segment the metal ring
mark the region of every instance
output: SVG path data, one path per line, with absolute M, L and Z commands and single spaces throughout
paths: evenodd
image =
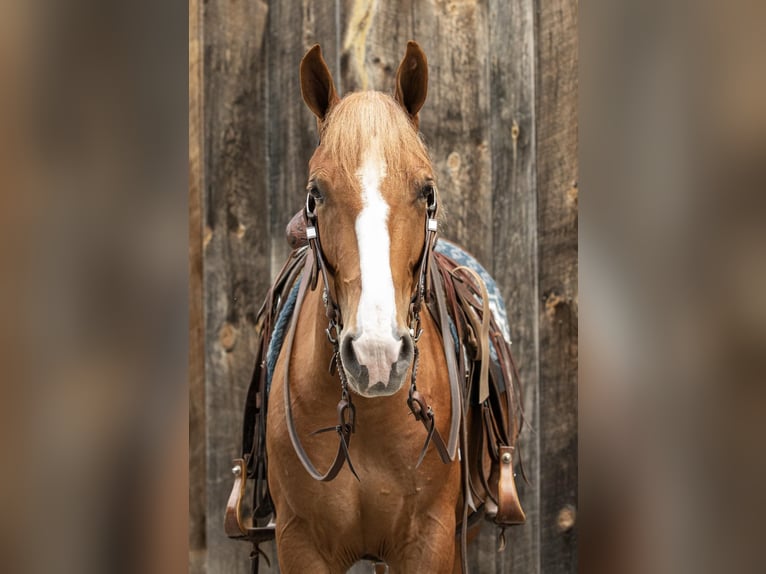
M 432 186 L 427 197 L 427 213 L 432 214 L 436 212 L 437 206 L 436 191 L 435 186 Z
M 306 199 L 306 216 L 310 219 L 316 219 L 316 200 L 309 192 Z

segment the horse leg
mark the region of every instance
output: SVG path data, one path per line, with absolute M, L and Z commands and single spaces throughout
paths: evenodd
M 280 573 L 285 574 L 302 574 L 309 572 L 320 574 L 341 574 L 346 571 L 338 565 L 329 564 L 325 558 L 318 550 L 312 539 L 308 530 L 297 520 L 289 522 L 284 528 L 277 528 L 277 550 Z
M 452 573 L 456 554 L 455 525 L 454 510 L 437 520 L 431 520 L 414 527 L 413 541 L 398 551 L 393 552 L 386 558 L 391 574 L 406 574 L 412 572 Z

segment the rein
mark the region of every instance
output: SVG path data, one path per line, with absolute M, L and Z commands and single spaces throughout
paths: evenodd
M 359 479 L 350 457 L 349 444 L 355 429 L 356 413 L 349 390 L 340 350 L 340 335 L 343 325 L 340 309 L 331 293 L 326 260 L 321 246 L 315 197 L 308 193 L 304 213 L 306 236 L 312 254 L 306 261 L 286 342 L 287 361 L 284 378 L 284 393 L 286 424 L 291 442 L 300 461 L 310 476 L 319 481 L 332 481 L 346 463 L 354 476 Z M 289 380 L 290 362 L 300 308 L 307 290 L 316 288 L 321 273 L 323 284 L 323 301 L 328 321 L 326 335 L 333 348 L 333 352 L 329 368 L 331 374 L 337 370 L 341 386 L 341 397 L 337 407 L 338 425 L 313 431 L 311 435 L 335 431 L 338 435 L 338 449 L 335 457 L 327 472 L 321 473 L 312 462 L 302 444 L 296 430 L 292 410 Z M 417 375 L 419 360 L 418 342 L 422 334 L 421 319 L 420 315 L 427 292 L 426 285 L 429 275 L 430 261 L 438 227 L 435 217 L 437 210 L 436 192 L 432 189 L 427 198 L 424 246 L 420 261 L 416 290 L 411 299 L 409 311 L 409 326 L 413 344 L 413 360 L 407 404 L 415 419 L 423 424 L 427 435 L 415 468 L 422 463 L 429 445 L 433 443 L 442 461 L 448 463 L 454 460 L 460 425 L 460 396 L 450 369 L 453 408 L 449 443 L 445 443 L 435 424 L 435 414 L 425 398 L 417 389 Z

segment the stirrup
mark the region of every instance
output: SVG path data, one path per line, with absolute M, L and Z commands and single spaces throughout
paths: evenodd
M 494 521 L 497 525 L 504 526 L 518 524 L 522 524 L 526 521 L 526 517 L 520 503 L 514 479 L 513 464 L 513 446 L 500 446 L 499 450 L 500 460 L 499 464 L 498 495 L 498 506 Z
M 242 502 L 245 495 L 247 482 L 247 462 L 245 458 L 234 459 L 234 465 L 232 469 L 235 478 L 233 487 L 227 503 L 224 522 L 224 529 L 227 536 L 234 539 L 245 539 L 257 544 L 275 539 L 275 524 L 273 514 L 266 525 L 260 526 L 254 523 L 252 516 L 244 517 L 242 511 Z

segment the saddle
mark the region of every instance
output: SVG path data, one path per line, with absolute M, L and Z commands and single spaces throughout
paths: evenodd
M 459 389 L 458 407 L 453 396 L 453 410 L 460 418 L 463 517 L 457 529 L 463 549 L 463 568 L 465 572 L 467 531 L 482 515 L 500 527 L 501 550 L 505 543 L 504 532 L 506 527 L 524 523 L 526 518 L 518 497 L 513 469 L 516 444 L 523 419 L 521 390 L 517 368 L 510 349 L 510 344 L 490 307 L 490 299 L 485 282 L 476 270 L 464 265 L 449 254 L 466 253 L 448 242 L 441 239 L 432 253 L 426 289 L 425 305 L 441 332 L 452 387 Z M 272 338 L 284 336 L 279 318 L 295 311 L 290 307 L 295 289 L 311 251 L 308 245 L 304 212 L 300 210 L 287 226 L 287 239 L 292 251 L 269 291 L 257 315 L 256 328 L 258 334 L 255 366 L 246 398 L 242 431 L 241 457 L 233 461 L 234 484 L 226 508 L 224 526 L 227 537 L 252 542 L 251 571 L 257 573 L 260 554 L 259 544 L 275 538 L 274 508 L 269 492 L 267 477 L 266 432 L 269 380 L 268 356 Z M 250 482 L 252 497 L 249 512 L 242 510 Z M 471 428 L 467 428 L 467 409 L 471 410 Z M 439 452 L 445 462 L 450 462 L 442 447 Z M 438 435 L 433 444 L 444 443 Z M 526 479 L 519 455 L 521 474 Z

